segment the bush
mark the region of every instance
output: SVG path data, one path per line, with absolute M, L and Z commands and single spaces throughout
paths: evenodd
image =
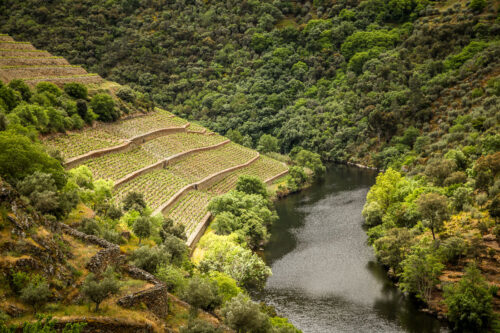
M 454 324 L 456 329 L 460 331 L 479 331 L 487 329 L 493 317 L 492 300 L 492 293 L 493 289 L 489 287 L 481 273 L 475 266 L 471 265 L 466 268 L 465 273 L 459 282 L 444 287 L 444 301 L 448 308 L 448 319 Z
M 210 273 L 210 279 L 217 284 L 219 293 L 222 298 L 222 302 L 225 303 L 234 297 L 243 292 L 243 290 L 237 286 L 237 282 L 227 274 L 215 271 Z
M 29 101 L 32 95 L 31 89 L 29 87 L 23 80 L 19 79 L 15 79 L 11 81 L 10 81 L 8 85 L 9 87 L 10 88 L 20 93 L 24 101 Z
M 146 207 L 147 205 L 144 199 L 144 197 L 143 193 L 142 193 L 131 191 L 132 192 L 128 192 L 122 202 L 123 204 L 123 209 L 126 211 L 135 210 L 139 212 L 143 211 Z
M 243 175 L 238 178 L 236 185 L 236 190 L 242 192 L 249 194 L 257 194 L 267 198 L 268 194 L 266 185 L 258 177 Z
M 99 236 L 101 233 L 101 229 L 99 225 L 95 219 L 87 218 L 83 218 L 80 226 L 78 229 L 86 234 L 89 235 Z
M 37 275 L 35 275 L 30 278 L 28 285 L 21 289 L 21 293 L 20 297 L 23 302 L 32 306 L 35 312 L 48 301 L 51 296 L 51 292 L 48 284 L 45 279 Z
M 64 84 L 63 88 L 66 93 L 67 94 L 71 97 L 75 99 L 83 99 L 83 100 L 87 99 L 88 95 L 88 91 L 86 86 L 80 83 L 72 82 L 74 83 L 68 83 Z
M 265 134 L 260 137 L 258 144 L 257 150 L 262 153 L 276 152 L 279 151 L 278 140 L 278 139 L 270 135 L 266 134 Z
M 207 279 L 197 276 L 190 279 L 183 292 L 182 298 L 191 305 L 192 309 L 196 312 L 199 308 L 207 311 L 211 311 L 221 304 L 222 300 L 218 293 L 218 288 L 216 284 Z
M 142 246 L 136 250 L 131 254 L 130 259 L 134 265 L 149 272 L 150 273 L 154 274 L 159 267 L 170 263 L 171 258 L 171 254 L 162 246 L 156 246 L 152 247 L 148 246 Z
M 157 268 L 155 276 L 163 282 L 164 282 L 168 289 L 172 293 L 178 293 L 184 289 L 187 282 L 186 276 L 186 272 L 185 272 L 180 268 L 176 267 L 172 265 L 162 265 Z
M 132 102 L 136 99 L 135 93 L 134 92 L 130 87 L 124 86 L 122 87 L 120 87 L 116 94 L 118 98 L 122 99 L 123 101 L 131 103 Z
M 321 161 L 320 155 L 307 150 L 302 149 L 295 155 L 294 160 L 299 166 L 307 168 L 313 171 L 314 175 L 317 177 L 321 175 L 327 170 Z
M 198 318 L 194 319 L 190 318 L 188 321 L 188 323 L 187 327 L 182 326 L 179 331 L 181 333 L 219 333 L 223 331 L 218 328 L 216 328 L 210 323 Z
M 231 328 L 238 332 L 268 332 L 271 328 L 271 324 L 268 316 L 261 312 L 258 304 L 252 301 L 242 294 L 240 294 L 228 302 L 222 310 L 222 312 L 225 318 L 225 323 Z
M 485 7 L 487 3 L 487 1 L 485 0 L 471 0 L 469 4 L 469 8 L 476 12 L 481 12 Z
M 98 115 L 98 120 L 106 122 L 116 121 L 119 117 L 119 111 L 115 107 L 115 103 L 111 96 L 102 93 L 100 94 L 96 94 L 92 99 L 90 103 L 93 112 Z
M 118 293 L 120 286 L 118 281 L 112 268 L 108 267 L 104 273 L 103 277 L 100 281 L 97 276 L 92 273 L 89 274 L 83 283 L 81 291 L 86 298 L 95 303 L 95 312 L 99 311 L 99 306 L 101 302 L 113 295 Z
M 37 84 L 35 88 L 38 94 L 39 93 L 40 94 L 46 92 L 58 97 L 62 95 L 62 90 L 59 88 L 54 84 L 50 82 L 41 82 Z

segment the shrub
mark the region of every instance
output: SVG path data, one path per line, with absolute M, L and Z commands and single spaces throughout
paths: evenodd
M 485 0 L 471 0 L 469 4 L 469 8 L 476 12 L 481 12 L 485 7 L 487 3 L 487 1 Z
M 473 264 L 466 268 L 465 273 L 459 282 L 444 287 L 444 301 L 448 308 L 448 319 L 454 324 L 456 329 L 460 331 L 480 331 L 486 329 L 493 318 L 492 301 L 492 290 L 488 285 L 481 273 Z
M 140 212 L 146 208 L 146 202 L 145 202 L 143 193 L 142 193 L 131 191 L 132 192 L 128 192 L 122 202 L 123 204 L 123 209 L 126 211 L 135 210 Z
M 112 98 L 112 97 L 106 94 L 100 93 L 102 94 L 96 94 L 92 99 L 90 103 L 93 112 L 98 115 L 98 120 L 106 122 L 116 121 L 119 117 L 119 111 L 115 107 L 115 103 Z
M 88 235 L 93 235 L 98 236 L 101 234 L 101 230 L 99 225 L 95 219 L 87 218 L 83 218 L 81 224 L 79 228 L 78 227 L 79 231 L 83 232 Z
M 262 153 L 277 152 L 279 149 L 278 143 L 278 139 L 270 135 L 266 134 L 265 134 L 260 137 L 258 144 L 257 150 Z
M 29 101 L 32 95 L 31 89 L 29 87 L 23 80 L 19 79 L 15 79 L 11 81 L 10 81 L 8 85 L 9 87 L 10 88 L 20 93 L 24 101 Z
M 86 278 L 81 290 L 84 296 L 96 304 L 94 310 L 96 313 L 99 309 L 99 305 L 106 299 L 115 294 L 117 294 L 120 288 L 120 285 L 118 281 L 112 268 L 108 267 L 104 273 L 103 278 L 99 280 L 95 274 L 91 273 Z
M 294 160 L 299 166 L 308 168 L 312 171 L 316 177 L 321 175 L 327 170 L 321 161 L 320 155 L 307 150 L 302 149 L 295 155 Z
M 116 94 L 118 98 L 119 98 L 126 102 L 133 102 L 136 98 L 134 91 L 129 87 L 125 86 L 121 87 L 120 88 Z
M 179 331 L 181 333 L 219 333 L 224 332 L 220 329 L 215 327 L 210 323 L 198 318 L 192 319 L 194 318 L 189 318 L 187 327 L 182 326 Z
M 157 268 L 155 276 L 163 282 L 164 282 L 170 292 L 177 293 L 184 289 L 187 282 L 185 275 L 187 274 L 180 268 L 176 267 L 172 265 L 162 265 Z
M 249 194 L 257 194 L 267 198 L 268 194 L 266 185 L 258 177 L 243 175 L 238 178 L 236 185 L 236 190 Z
M 37 312 L 39 308 L 45 304 L 51 296 L 51 292 L 48 284 L 45 279 L 37 275 L 35 275 L 30 278 L 28 285 L 21 289 L 21 293 L 20 297 L 22 301 L 32 306 L 35 312 Z
M 35 88 L 37 92 L 37 93 L 41 94 L 42 93 L 47 92 L 57 97 L 62 95 L 62 90 L 59 88 L 54 84 L 50 82 L 41 82 L 37 84 Z
M 171 254 L 162 246 L 156 246 L 152 247 L 148 246 L 142 246 L 136 250 L 131 254 L 130 259 L 134 265 L 149 272 L 153 274 L 156 272 L 157 268 L 163 265 L 169 264 L 171 259 Z
M 217 285 L 208 279 L 196 276 L 190 279 L 183 292 L 182 298 L 190 304 L 195 313 L 199 309 L 211 311 L 221 304 L 222 300 L 218 293 L 218 289 Z
M 88 95 L 88 91 L 86 86 L 80 83 L 72 82 L 74 83 L 68 83 L 64 84 L 63 88 L 66 93 L 67 94 L 71 97 L 77 99 L 83 99 L 83 100 L 87 99 Z
M 271 329 L 271 325 L 268 316 L 261 312 L 258 304 L 252 301 L 242 294 L 240 294 L 228 302 L 222 310 L 222 312 L 225 318 L 225 323 L 231 328 L 238 332 L 266 332 Z
M 219 293 L 222 298 L 222 302 L 224 303 L 235 297 L 239 294 L 243 292 L 243 290 L 237 286 L 237 281 L 232 278 L 226 274 L 221 272 L 214 271 L 210 273 L 210 279 L 217 284 Z

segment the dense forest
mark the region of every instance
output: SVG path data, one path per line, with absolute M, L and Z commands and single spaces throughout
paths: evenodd
M 4 32 L 20 40 L 26 40 L 108 79 L 130 86 L 146 101 L 152 101 L 187 119 L 195 120 L 245 146 L 288 154 L 296 160 L 301 148 L 318 153 L 323 161 L 355 163 L 383 170 L 368 195 L 364 211 L 369 239 L 379 260 L 405 291 L 414 295 L 438 313 L 445 313 L 455 329 L 465 331 L 488 330 L 497 326 L 495 319 L 499 310 L 496 247 L 492 245 L 500 236 L 500 131 L 500 4 L 498 0 L 442 1 L 413 0 L 315 1 L 215 1 L 111 0 L 97 4 L 89 0 L 19 1 L 3 0 L 0 4 L 0 25 Z M 223 235 L 245 227 L 238 211 L 216 207 L 224 201 L 211 204 L 216 215 L 215 228 Z M 213 239 L 201 244 L 215 254 L 233 246 L 230 236 L 210 235 Z M 263 230 L 252 239 L 258 243 L 266 237 Z

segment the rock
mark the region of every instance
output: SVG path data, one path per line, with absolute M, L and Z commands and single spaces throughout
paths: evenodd
M 123 307 L 128 308 L 138 305 L 142 304 L 146 305 L 149 310 L 153 313 L 160 318 L 165 318 L 168 313 L 168 295 L 166 285 L 160 284 L 151 288 L 128 295 L 121 298 L 117 301 L 117 304 Z
M 8 304 L 4 309 L 5 313 L 12 317 L 18 317 L 22 316 L 25 312 L 25 310 L 12 304 Z
M 483 235 L 483 240 L 486 241 L 494 241 L 496 240 L 496 236 L 492 234 L 488 234 L 484 236 Z

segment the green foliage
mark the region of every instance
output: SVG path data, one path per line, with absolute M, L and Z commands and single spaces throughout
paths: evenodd
M 441 194 L 433 193 L 427 193 L 423 194 L 418 198 L 417 203 L 419 211 L 423 218 L 426 226 L 430 228 L 430 229 L 435 240 L 435 233 L 440 230 L 444 222 L 448 217 L 449 215 L 447 198 Z
M 162 265 L 158 267 L 156 271 L 155 276 L 163 282 L 167 287 L 170 292 L 174 293 L 178 293 L 185 289 L 187 281 L 186 275 L 187 273 L 180 268 L 168 264 L 166 265 Z
M 99 120 L 106 122 L 116 121 L 120 116 L 119 111 L 116 109 L 114 99 L 113 101 L 112 97 L 106 94 L 101 93 L 93 96 L 90 103 L 90 106 L 95 114 L 97 114 Z
M 158 268 L 165 265 L 170 263 L 172 256 L 165 246 L 160 246 L 142 246 L 136 250 L 131 254 L 130 259 L 134 265 L 147 271 L 153 274 L 156 272 Z
M 270 320 L 274 332 L 281 333 L 302 333 L 302 331 L 296 328 L 295 327 L 294 325 L 289 322 L 287 318 L 277 317 L 271 317 Z
M 218 292 L 222 299 L 222 303 L 225 303 L 234 297 L 243 292 L 243 290 L 238 287 L 236 280 L 235 280 L 226 274 L 218 271 L 210 272 L 210 280 L 216 283 L 218 287 Z
M 295 163 L 299 166 L 304 167 L 309 169 L 314 172 L 315 177 L 319 177 L 321 175 L 326 171 L 326 167 L 324 166 L 322 162 L 319 154 L 303 149 L 295 155 L 293 159 Z
M 375 31 L 358 31 L 353 34 L 347 38 L 344 42 L 341 47 L 341 51 L 348 60 L 358 52 L 362 51 L 376 47 L 383 49 L 389 48 L 395 45 L 395 44 L 399 39 L 398 31 L 379 30 Z
M 146 207 L 146 203 L 144 199 L 144 194 L 139 192 L 131 191 L 132 192 L 128 192 L 122 202 L 123 204 L 123 209 L 126 211 L 134 210 L 139 211 L 143 211 Z
M 293 192 L 299 190 L 306 182 L 308 178 L 307 175 L 302 167 L 294 166 L 293 166 L 289 168 L 289 175 L 287 179 L 287 187 Z
M 189 318 L 187 327 L 182 326 L 179 331 L 181 333 L 218 333 L 222 332 L 222 330 L 218 328 L 216 328 L 210 323 L 198 318 L 195 319 Z
M 0 323 L 0 333 L 11 333 L 18 332 L 20 328 L 25 333 L 54 333 L 58 332 L 67 333 L 80 333 L 85 327 L 88 323 L 69 323 L 64 326 L 61 330 L 55 328 L 58 321 L 51 318 L 53 317 L 37 316 L 37 322 L 27 322 L 23 323 L 20 327 L 13 326 L 7 327 L 2 323 Z
M 265 264 L 261 258 L 250 250 L 242 246 L 235 241 L 236 235 L 225 236 L 221 236 L 210 233 L 204 236 L 200 242 L 200 247 L 205 250 L 204 256 L 200 263 L 200 269 L 205 272 L 216 271 L 224 273 L 237 281 L 238 285 L 246 289 L 263 289 L 267 277 L 271 275 L 271 271 Z
M 75 83 L 68 83 L 64 84 L 63 88 L 65 93 L 67 94 L 71 97 L 77 99 L 87 99 L 88 95 L 88 91 L 86 86 L 80 83 L 79 83 L 73 82 Z
M 27 285 L 21 289 L 20 293 L 20 297 L 23 302 L 33 307 L 35 313 L 49 300 L 52 295 L 48 284 L 46 280 L 38 275 L 34 275 L 30 277 Z
M 487 1 L 485 0 L 471 0 L 469 4 L 469 9 L 470 7 L 473 11 L 480 12 L 484 9 L 487 3 Z
M 62 95 L 62 90 L 55 85 L 54 83 L 48 82 L 41 82 L 37 84 L 35 88 L 37 92 L 37 93 L 41 94 L 46 92 L 51 94 L 57 97 Z
M 473 57 L 478 53 L 488 47 L 488 43 L 483 41 L 471 41 L 470 44 L 463 48 L 463 49 L 459 54 L 451 55 L 445 59 L 444 64 L 446 69 L 457 69 L 461 66 L 467 61 Z M 474 0 L 480 2 L 483 0 Z
M 266 153 L 275 152 L 279 151 L 278 139 L 270 135 L 266 134 L 265 134 L 260 137 L 257 148 L 257 150 L 262 153 Z
M 459 282 L 444 287 L 444 301 L 448 309 L 448 317 L 458 331 L 486 331 L 493 317 L 492 302 L 492 293 L 493 289 L 489 287 L 481 273 L 475 265 L 471 265 L 466 268 L 465 273 Z
M 231 328 L 239 332 L 266 332 L 270 331 L 271 325 L 268 316 L 261 312 L 258 304 L 252 301 L 242 294 L 240 294 L 228 302 L 222 310 L 222 312 L 225 318 L 225 323 Z
M 405 291 L 414 294 L 419 298 L 425 301 L 429 301 L 431 296 L 432 291 L 438 282 L 438 279 L 444 266 L 437 257 L 426 249 L 420 248 L 414 248 L 412 253 L 409 255 L 401 262 L 402 272 L 400 276 L 401 281 L 400 286 Z
M 32 142 L 29 138 L 10 131 L 4 131 L 0 133 L 0 145 L 2 148 L 0 151 L 0 176 L 5 179 L 11 182 L 16 182 L 37 171 L 45 173 L 51 174 L 57 187 L 60 188 L 66 183 L 63 166 L 58 161 L 48 155 L 40 145 Z
M 142 239 L 144 238 L 148 238 L 151 234 L 151 222 L 149 218 L 149 217 L 142 216 L 137 219 L 134 223 L 132 229 L 134 233 L 139 239 L 139 243 L 140 245 Z
M 119 292 L 120 288 L 120 284 L 117 279 L 114 270 L 109 266 L 104 273 L 102 279 L 99 279 L 94 273 L 89 273 L 82 286 L 81 291 L 84 296 L 95 304 L 95 312 L 99 311 L 99 305 L 106 299 Z
M 24 101 L 29 101 L 32 95 L 31 89 L 29 87 L 23 80 L 19 79 L 14 79 L 9 82 L 8 87 L 20 93 L 23 100 Z
M 200 309 L 208 311 L 212 311 L 222 303 L 222 300 L 218 293 L 218 285 L 208 279 L 199 276 L 195 276 L 189 280 L 182 294 L 182 298 L 192 306 L 195 310 Z
M 266 185 L 259 178 L 252 176 L 243 175 L 238 178 L 236 185 L 236 191 L 243 192 L 247 194 L 255 194 L 260 195 L 265 198 L 267 198 L 268 194 Z
M 403 260 L 409 253 L 414 241 L 412 233 L 407 228 L 394 228 L 385 232 L 384 236 L 377 239 L 373 244 L 377 258 L 383 265 L 392 269 L 394 273 L 400 273 L 401 270 L 400 265 Z

